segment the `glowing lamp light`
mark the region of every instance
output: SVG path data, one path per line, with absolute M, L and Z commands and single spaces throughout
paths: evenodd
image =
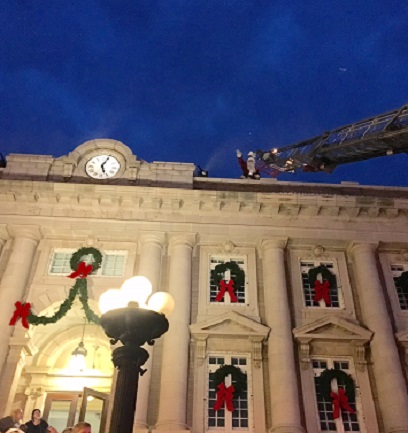
M 70 361 L 70 369 L 75 371 L 78 372 L 83 372 L 86 368 L 86 360 L 87 350 L 85 349 L 83 341 L 81 341 L 78 346 L 72 353 Z
M 145 276 L 136 276 L 126 280 L 124 282 L 119 290 L 114 289 L 110 289 L 101 295 L 99 301 L 99 307 L 102 314 L 106 313 L 109 311 L 127 307 L 128 306 L 137 306 L 144 309 L 154 310 L 167 316 L 174 310 L 175 303 L 173 298 L 170 294 L 163 292 L 158 292 L 150 296 L 152 292 L 152 284 Z
M 173 297 L 169 294 L 164 292 L 157 292 L 151 296 L 149 300 L 147 305 L 148 309 L 156 311 L 168 316 L 173 312 L 175 306 L 175 302 Z
M 146 301 L 152 292 L 152 285 L 150 281 L 146 277 L 142 276 L 135 276 L 125 281 L 122 285 L 120 291 L 122 293 L 122 297 L 128 301 L 126 302 L 137 302 L 141 308 L 145 307 Z
M 104 314 L 109 311 L 115 309 L 122 308 L 126 306 L 128 302 L 123 296 L 120 290 L 113 289 L 109 289 L 100 296 L 99 303 L 99 307 L 102 314 Z

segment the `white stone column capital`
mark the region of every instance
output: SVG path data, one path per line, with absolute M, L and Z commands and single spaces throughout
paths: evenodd
M 16 225 L 12 224 L 7 226 L 7 230 L 11 237 L 16 238 L 22 238 L 26 239 L 31 240 L 36 244 L 42 239 L 42 235 L 41 231 L 40 226 L 32 225 Z
M 181 233 L 179 234 L 169 234 L 169 251 L 171 252 L 175 247 L 182 246 L 190 247 L 191 249 L 195 246 L 197 237 L 196 233 Z
M 147 244 L 152 244 L 160 248 L 164 246 L 166 241 L 166 236 L 164 232 L 141 232 L 140 236 L 139 237 L 139 247 L 142 248 Z
M 372 242 L 373 243 L 367 242 L 354 242 L 354 241 L 349 244 L 347 248 L 347 252 L 352 256 L 354 257 L 359 254 L 364 253 L 369 253 L 373 254 L 377 251 L 378 245 L 378 243 Z
M 260 246 L 263 253 L 270 250 L 284 250 L 286 247 L 288 242 L 288 238 L 274 238 L 272 239 L 263 239 Z

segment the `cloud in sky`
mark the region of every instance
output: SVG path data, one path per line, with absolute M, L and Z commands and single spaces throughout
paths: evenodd
M 329 129 L 401 106 L 408 100 L 408 84 L 405 75 L 408 65 L 408 42 L 405 24 L 408 20 L 408 6 L 377 0 L 370 1 L 370 7 L 349 0 L 329 4 L 322 0 L 311 3 L 295 0 L 291 2 L 258 0 L 196 0 L 101 0 L 58 2 L 33 0 L 6 2 L 0 13 L 0 36 L 4 43 L 0 45 L 0 127 L 2 131 L 0 151 L 4 153 L 19 152 L 65 154 L 85 140 L 105 136 L 123 141 L 142 159 L 193 162 L 211 167 L 209 175 L 239 177 L 240 171 L 236 163 L 235 150 L 238 146 L 245 152 L 253 148 L 281 146 L 305 139 Z M 405 161 L 401 156 L 391 160 L 395 169 L 379 180 L 368 163 L 341 169 L 341 176 L 367 182 L 389 182 L 408 185 L 404 175 L 396 176 Z M 313 175 L 303 174 L 298 179 L 311 180 Z M 334 175 L 325 180 L 339 179 Z

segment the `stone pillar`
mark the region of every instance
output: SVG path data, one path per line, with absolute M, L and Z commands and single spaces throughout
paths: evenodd
M 0 334 L 0 371 L 2 371 L 7 357 L 9 346 L 9 340 L 15 328 L 8 325 L 15 309 L 15 302 L 22 301 L 26 293 L 27 285 L 40 235 L 38 227 L 34 226 L 11 226 L 9 230 L 13 238 L 12 250 L 0 283 L 0 328 L 2 331 Z M 20 320 L 16 326 L 22 326 Z M 9 391 L 2 389 L 2 393 Z M 0 413 L 3 413 L 0 407 Z
M 151 281 L 153 288 L 153 293 L 159 290 L 161 271 L 162 247 L 164 243 L 165 237 L 163 233 L 146 233 L 141 236 L 139 245 L 140 249 L 140 258 L 138 271 L 137 275 L 145 276 Z M 139 386 L 133 433 L 142 430 L 146 431 L 148 429 L 147 420 L 149 394 L 151 379 L 151 375 L 153 352 L 153 347 L 147 345 L 144 347 L 148 352 L 150 357 L 143 368 L 148 370 L 139 378 Z
M 299 400 L 299 389 L 297 381 L 291 321 L 288 298 L 285 270 L 284 251 L 286 244 L 286 240 L 264 240 L 262 244 L 263 256 L 263 275 L 265 311 L 266 323 L 271 329 L 268 342 L 268 365 L 272 424 L 271 433 L 304 433 L 301 423 Z
M 168 333 L 164 336 L 161 378 L 159 415 L 156 429 L 161 430 L 183 431 L 187 430 L 186 421 L 187 387 L 188 369 L 189 345 L 190 336 L 189 332 L 190 318 L 192 281 L 192 253 L 196 235 L 179 235 L 170 239 L 170 263 L 168 291 L 175 299 L 175 310 L 169 318 L 170 327 Z
M 34 355 L 35 351 L 30 342 L 30 339 L 25 337 L 11 337 L 9 345 L 9 350 L 6 363 L 5 363 L 2 374 L 1 389 L 5 391 L 0 393 L 0 407 L 1 413 L 8 414 L 11 412 L 12 406 L 16 392 L 19 379 L 20 379 L 23 368 L 24 368 L 27 355 Z
M 351 245 L 350 250 L 353 260 L 354 270 L 364 323 L 374 334 L 370 344 L 373 366 L 373 371 L 378 393 L 378 401 L 386 433 L 408 433 L 408 396 L 398 351 L 395 341 L 391 323 L 387 309 L 382 285 L 379 277 L 375 252 L 376 245 L 358 243 Z

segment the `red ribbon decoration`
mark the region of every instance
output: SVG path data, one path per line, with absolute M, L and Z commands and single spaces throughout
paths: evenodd
M 316 280 L 314 284 L 315 295 L 314 298 L 314 302 L 317 302 L 323 299 L 326 305 L 329 306 L 331 305 L 331 301 L 329 293 L 330 289 L 330 285 L 329 281 L 325 280 L 323 284 L 318 280 Z
M 238 302 L 238 300 L 234 292 L 233 285 L 234 287 L 234 281 L 230 279 L 228 283 L 227 284 L 225 280 L 220 280 L 220 290 L 215 299 L 216 302 L 222 301 L 227 290 L 230 296 L 231 302 Z
M 220 410 L 223 406 L 224 402 L 225 402 L 227 410 L 231 412 L 234 411 L 234 408 L 232 400 L 235 389 L 232 385 L 227 388 L 225 387 L 225 383 L 223 382 L 216 387 L 218 388 L 217 395 L 217 399 L 213 407 L 214 410 L 216 411 Z
M 351 413 L 355 413 L 355 411 L 349 406 L 348 402 L 348 398 L 345 393 L 345 391 L 343 388 L 339 388 L 338 393 L 338 394 L 331 392 L 330 395 L 333 400 L 332 402 L 334 407 L 333 410 L 333 419 L 336 419 L 340 417 L 340 410 L 341 408 Z
M 94 267 L 90 264 L 88 265 L 87 266 L 85 262 L 80 262 L 78 266 L 78 269 L 70 274 L 68 277 L 69 278 L 77 278 L 77 277 L 81 278 L 85 278 L 92 272 L 93 268 Z
M 23 327 L 27 329 L 29 329 L 29 324 L 27 320 L 27 319 L 30 314 L 31 304 L 29 303 L 22 303 L 18 301 L 15 304 L 16 309 L 14 312 L 13 316 L 10 320 L 9 325 L 11 326 L 15 325 L 18 319 L 21 318 Z

